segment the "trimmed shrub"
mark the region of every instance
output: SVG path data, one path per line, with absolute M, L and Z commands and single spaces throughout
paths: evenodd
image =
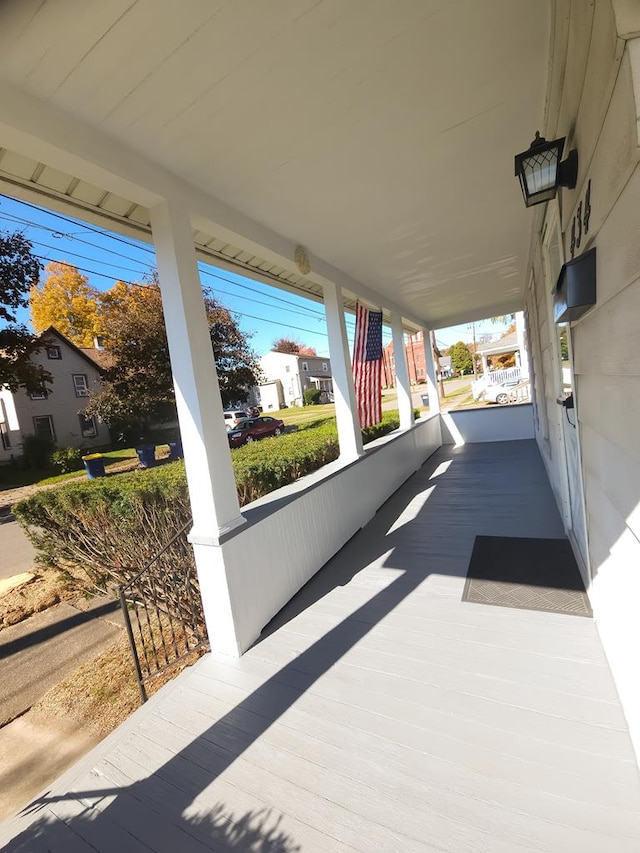
M 171 538 L 191 518 L 183 463 L 177 462 L 160 468 L 133 472 L 114 477 L 75 481 L 55 489 L 39 492 L 15 505 L 14 511 L 39 553 L 38 561 L 76 576 L 81 571 L 102 591 L 110 582 L 123 583 L 167 543 Z
M 14 511 L 39 553 L 39 561 L 75 576 L 82 572 L 100 590 L 125 582 L 168 543 L 189 521 L 191 514 L 183 462 L 175 462 L 156 468 L 92 480 L 78 480 L 55 489 L 39 492 L 15 505 Z M 317 426 L 243 446 L 232 452 L 239 501 L 242 506 L 339 458 L 339 448 L 335 419 L 329 418 Z M 176 567 L 193 560 L 192 551 L 182 536 L 163 559 L 163 576 L 178 582 L 183 575 Z M 386 412 L 381 425 L 362 431 L 365 443 L 397 428 L 399 424 L 397 412 Z
M 66 474 L 83 468 L 83 451 L 73 447 L 57 448 L 52 452 L 50 458 L 50 466 L 59 474 Z
M 330 423 L 319 427 L 285 435 L 275 439 L 268 439 L 239 447 L 232 455 L 239 501 L 242 506 L 276 489 L 295 481 L 301 477 L 314 471 L 338 458 L 339 449 L 335 424 Z
M 304 390 L 303 395 L 304 405 L 318 405 L 320 402 L 322 392 L 319 388 L 309 387 Z

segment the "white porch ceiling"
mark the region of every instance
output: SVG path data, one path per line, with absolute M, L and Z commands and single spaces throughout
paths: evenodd
M 28 0 L 6 0 L 0 7 L 0 78 L 111 137 L 291 241 L 305 245 L 316 256 L 435 327 L 520 307 L 531 214 L 524 209 L 512 168 L 513 155 L 527 145 L 537 127 L 542 127 L 550 35 L 550 0 L 221 0 Z M 16 151 L 0 160 L 5 179 L 47 187 L 56 176 L 32 161 L 15 167 Z M 79 197 L 86 188 L 62 183 L 52 191 L 106 216 L 116 197 Z M 130 202 L 116 215 L 147 228 L 149 212 Z M 288 270 L 290 286 L 319 290 Z

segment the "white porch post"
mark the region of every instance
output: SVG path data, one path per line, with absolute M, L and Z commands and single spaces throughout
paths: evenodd
M 488 365 L 487 358 L 486 354 L 483 353 L 481 356 L 483 372 L 484 376 L 486 377 L 488 373 Z
M 341 460 L 347 462 L 353 460 L 364 454 L 350 357 L 345 322 L 341 288 L 331 283 L 325 283 L 323 287 L 325 311 L 326 315 L 336 416 Z
M 525 319 L 524 312 L 520 311 L 515 314 L 517 339 L 520 349 L 519 351 L 520 359 L 521 374 L 522 378 L 529 378 L 529 367 L 528 354 L 525 341 Z
M 440 413 L 440 401 L 432 343 L 431 338 L 431 333 L 429 329 L 423 328 L 423 342 L 425 354 L 425 359 L 430 413 Z
M 401 315 L 396 312 L 391 312 L 391 323 L 394 351 L 396 374 L 396 385 L 400 423 L 400 429 L 407 429 L 414 424 L 414 417 L 410 382 L 407 364 L 405 341 Z
M 166 201 L 151 209 L 151 221 L 161 288 L 166 327 L 194 526 L 188 539 L 193 545 L 200 583 L 204 612 L 212 647 L 233 654 L 238 653 L 232 610 L 220 543 L 220 536 L 245 522 L 240 510 L 223 415 L 223 410 L 197 265 L 189 210 L 178 204 Z

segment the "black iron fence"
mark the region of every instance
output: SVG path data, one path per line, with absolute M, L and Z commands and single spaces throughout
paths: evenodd
M 191 520 L 139 571 L 125 584 L 119 587 L 120 600 L 132 654 L 142 703 L 147 700 L 146 682 L 208 645 L 208 641 L 193 551 L 187 539 L 187 533 L 191 525 Z

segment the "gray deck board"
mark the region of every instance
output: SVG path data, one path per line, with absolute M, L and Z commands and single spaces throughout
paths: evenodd
M 441 449 L 275 619 L 259 642 L 240 661 L 211 654 L 166 687 L 22 814 L 0 827 L 0 841 L 10 850 L 260 851 L 264 853 L 378 851 L 478 853 L 639 851 L 640 847 L 640 781 L 626 726 L 594 622 L 589 619 L 463 603 L 460 598 L 475 535 L 562 537 L 562 527 L 535 445 L 529 441 Z

